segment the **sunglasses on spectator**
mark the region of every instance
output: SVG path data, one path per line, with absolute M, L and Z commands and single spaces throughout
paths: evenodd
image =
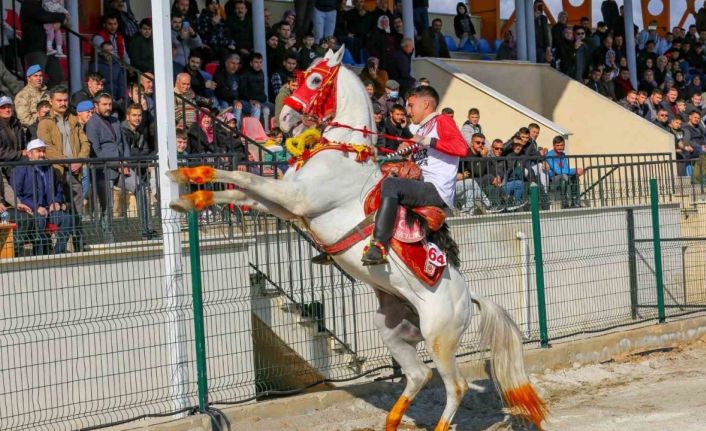
M 484 144 L 485 142 L 481 140 L 473 140 L 472 143 L 475 144 Z
M 495 151 L 500 151 L 504 148 L 502 147 L 493 147 L 491 148 Z
M 578 36 L 582 36 L 586 34 L 583 32 L 577 32 L 576 35 Z

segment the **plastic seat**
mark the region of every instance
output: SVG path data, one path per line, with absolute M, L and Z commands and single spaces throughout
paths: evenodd
M 215 76 L 215 72 L 219 64 L 217 63 L 219 62 L 210 62 L 212 63 L 207 63 L 204 67 L 204 71 L 208 73 L 211 77 Z
M 268 140 L 268 136 L 265 132 L 263 127 L 259 120 L 259 119 L 249 116 L 242 118 L 242 128 L 241 132 L 243 136 L 252 140 L 259 143 L 263 143 Z
M 480 53 L 487 54 L 495 52 L 491 49 L 491 48 L 487 40 L 480 38 L 478 42 L 478 49 Z
M 449 51 L 457 51 L 458 47 L 455 40 L 452 36 L 447 35 L 446 37 L 445 35 L 445 40 L 447 47 Z
M 342 64 L 347 65 L 359 67 L 363 67 L 365 65 L 356 63 L 350 51 L 346 48 L 343 55 Z
M 499 39 L 495 39 L 494 43 L 495 51 L 496 52 L 497 52 L 502 44 L 503 41 Z
M 463 52 L 467 52 L 471 53 L 473 52 L 477 52 L 476 46 L 469 40 L 467 40 L 461 49 L 462 49 Z

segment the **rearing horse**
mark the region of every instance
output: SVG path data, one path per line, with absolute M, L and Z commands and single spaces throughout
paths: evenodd
M 286 220 L 297 221 L 305 226 L 315 240 L 324 246 L 338 244 L 365 218 L 364 197 L 383 177 L 374 157 L 374 135 L 366 132 L 375 130 L 371 101 L 356 74 L 341 65 L 344 47 L 333 53 L 330 49 L 323 59 L 316 60 L 305 73 L 302 84 L 286 103 L 280 116 L 281 129 L 288 131 L 300 124 L 303 114 L 325 120 L 321 142 L 299 158 L 299 164 L 289 169 L 281 181 L 238 171 L 222 171 L 207 167 L 181 168 L 167 173 L 171 179 L 180 183 L 226 182 L 238 186 L 239 190 L 195 192 L 171 203 L 172 208 L 183 211 L 195 208 L 199 210 L 215 203 L 232 203 L 248 205 Z M 491 370 L 500 394 L 512 412 L 532 422 L 540 429 L 546 414 L 545 405 L 529 382 L 523 365 L 521 336 L 517 327 L 506 312 L 496 304 L 471 292 L 459 270 L 452 265 L 446 266 L 440 279 L 433 288 L 417 279 L 395 253 L 391 253 L 388 265 L 362 266 L 361 257 L 365 241 L 359 240 L 332 257 L 336 263 L 354 277 L 367 283 L 374 289 L 379 303 L 374 319 L 384 342 L 406 375 L 406 387 L 386 418 L 386 431 L 396 430 L 411 402 L 432 376 L 432 371 L 417 355 L 416 346 L 423 340 L 444 383 L 447 395 L 446 406 L 434 431 L 447 431 L 468 386 L 458 368 L 455 355 L 462 335 L 469 325 L 474 301 L 481 310 L 481 341 L 491 352 Z

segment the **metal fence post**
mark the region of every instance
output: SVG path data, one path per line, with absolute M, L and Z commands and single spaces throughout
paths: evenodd
M 549 347 L 549 341 L 547 323 L 545 295 L 544 275 L 543 270 L 543 259 L 541 237 L 541 230 L 539 210 L 539 187 L 535 182 L 530 186 L 531 212 L 535 260 L 538 316 L 540 331 L 540 341 L 542 347 Z
M 208 389 L 206 355 L 206 344 L 204 324 L 202 286 L 198 224 L 198 213 L 193 210 L 188 213 L 189 246 L 191 270 L 192 288 L 192 297 L 194 316 L 195 338 L 199 410 L 203 412 L 208 409 Z
M 650 186 L 651 204 L 651 219 L 653 235 L 654 261 L 657 292 L 658 317 L 660 323 L 665 322 L 664 286 L 663 279 L 663 275 L 659 218 L 659 197 L 658 193 L 657 180 L 653 178 L 649 182 Z
M 631 313 L 632 320 L 637 318 L 638 297 L 637 268 L 636 258 L 637 254 L 635 243 L 635 229 L 634 212 L 632 208 L 627 209 L 627 228 L 628 262 L 630 289 Z

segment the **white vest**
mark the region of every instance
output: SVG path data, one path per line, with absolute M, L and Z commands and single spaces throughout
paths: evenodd
M 454 208 L 455 188 L 456 176 L 460 159 L 459 157 L 447 154 L 439 151 L 433 148 L 424 148 L 414 154 L 413 158 L 416 164 L 420 165 L 423 175 L 423 180 L 434 185 L 440 196 L 449 208 Z M 413 132 L 422 137 L 439 138 L 437 128 L 436 115 L 428 117 L 419 125 L 417 131 Z

